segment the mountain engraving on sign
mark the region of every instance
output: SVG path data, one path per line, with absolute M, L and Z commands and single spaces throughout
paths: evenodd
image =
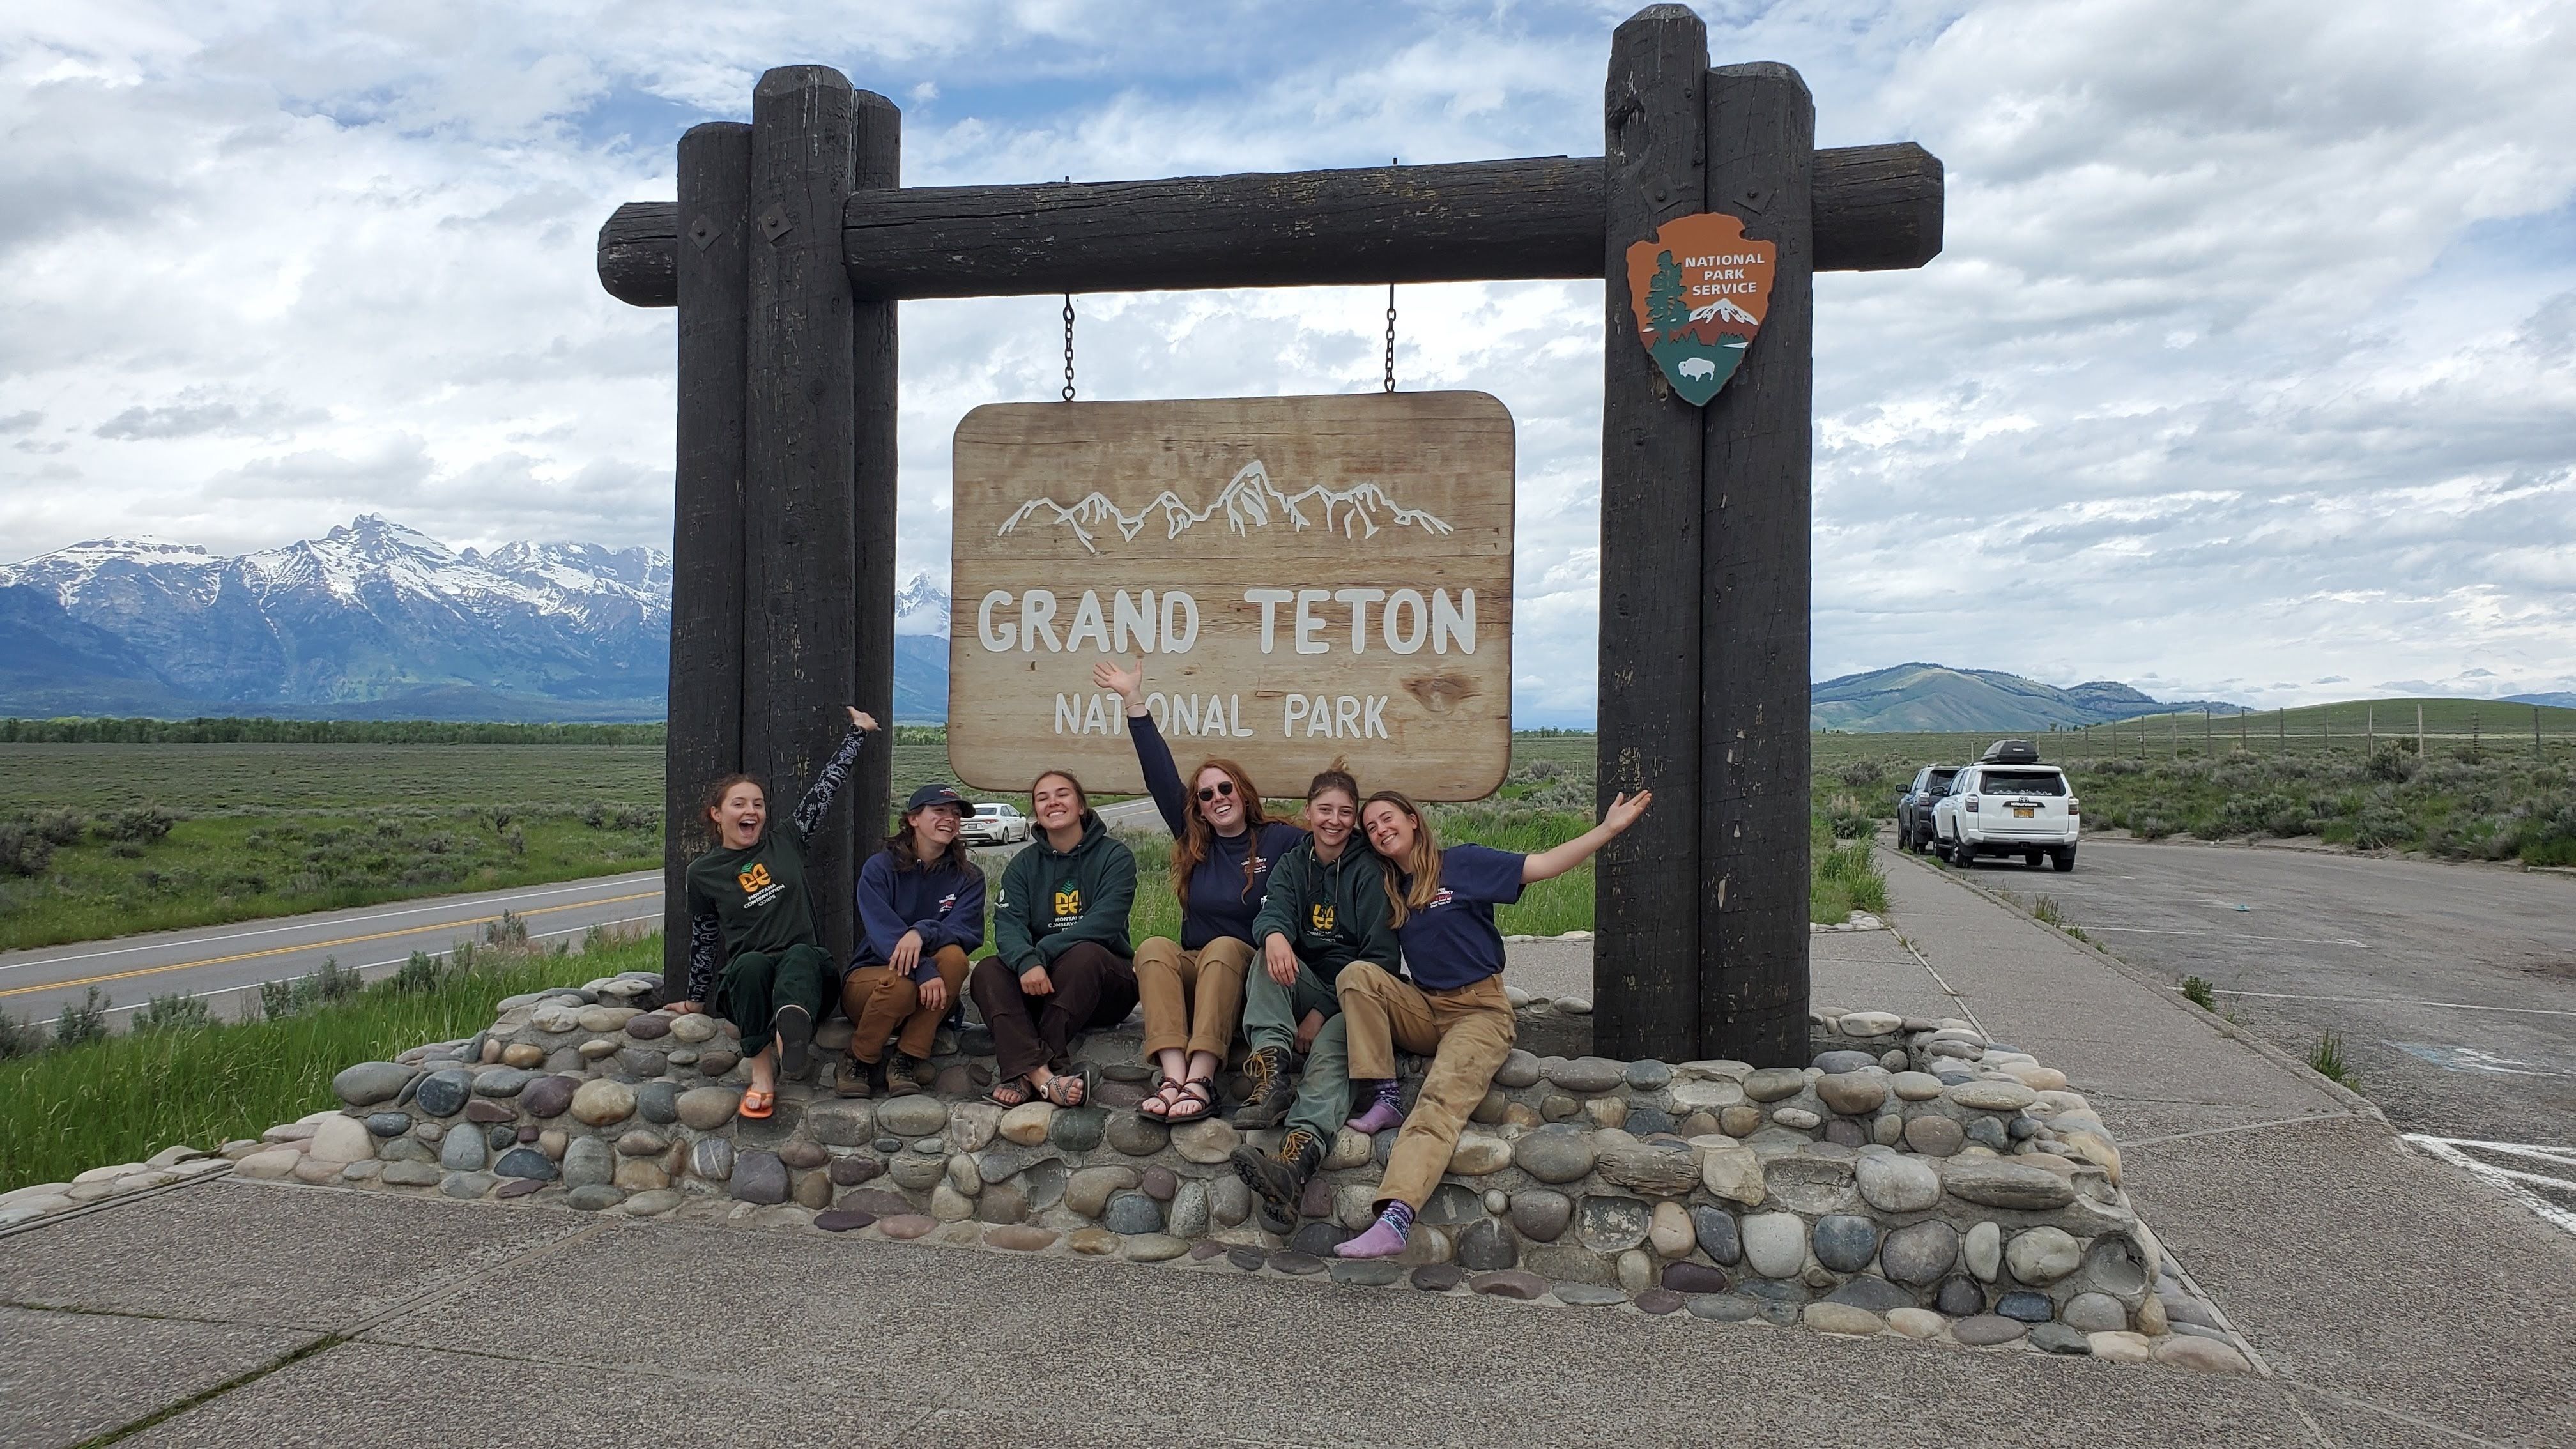
M 1509 412 L 1484 393 L 1419 394 L 1167 402 L 994 405 L 971 412 L 956 432 L 949 710 L 952 765 L 979 788 L 1022 790 L 1041 768 L 1071 767 L 1094 789 L 1142 788 L 1122 702 L 1094 685 L 1091 668 L 1106 659 L 1143 659 L 1149 712 L 1185 766 L 1208 753 L 1239 760 L 1270 788 L 1290 793 L 1337 754 L 1349 756 L 1367 780 L 1438 800 L 1486 796 L 1508 768 L 1513 440 Z
M 1206 509 L 1194 509 L 1168 489 L 1132 516 L 1097 491 L 1069 507 L 1048 496 L 1030 499 L 1001 524 L 995 536 L 1007 535 L 1033 516 L 1067 528 L 1094 554 L 1096 530 L 1113 523 L 1122 537 L 1131 543 L 1158 512 L 1165 520 L 1167 541 L 1222 513 L 1230 531 L 1241 534 L 1270 525 L 1274 511 L 1295 530 L 1318 526 L 1299 505 L 1314 502 L 1322 512 L 1321 526 L 1355 537 L 1373 537 L 1381 531 L 1376 514 L 1388 514 L 1388 525 L 1419 527 L 1432 534 L 1448 534 L 1451 526 L 1433 514 L 1396 505 L 1373 483 L 1338 490 L 1316 484 L 1292 495 L 1275 486 L 1260 459 L 1256 458 L 1242 467 Z

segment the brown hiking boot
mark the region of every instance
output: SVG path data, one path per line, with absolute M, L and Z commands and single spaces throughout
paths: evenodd
M 1324 1147 L 1312 1133 L 1299 1129 L 1291 1131 L 1276 1155 L 1264 1154 L 1248 1146 L 1235 1149 L 1229 1156 L 1229 1165 L 1256 1196 L 1260 1222 L 1263 1230 L 1283 1235 L 1293 1233 L 1299 1222 L 1299 1204 L 1307 1184 L 1324 1161 Z
M 1243 1065 L 1248 1084 L 1246 1105 L 1232 1116 L 1231 1123 L 1239 1129 L 1258 1130 L 1279 1126 L 1294 1106 L 1296 1091 L 1290 1080 L 1290 1055 L 1284 1047 L 1264 1047 L 1252 1053 Z

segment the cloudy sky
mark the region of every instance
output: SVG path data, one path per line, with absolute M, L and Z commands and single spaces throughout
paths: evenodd
M 1919 659 L 2274 705 L 2375 693 L 2576 689 L 2576 116 L 2576 7 L 2334 3 L 1884 3 L 1702 6 L 1716 59 L 1789 61 L 1815 91 L 1820 145 L 1916 139 L 1948 164 L 1948 250 L 1925 271 L 1818 279 L 1815 676 Z M 595 228 L 619 201 L 671 197 L 675 138 L 701 119 L 744 119 L 761 68 L 831 63 L 903 106 L 908 183 L 1111 178 L 1598 152 L 1608 34 L 1630 5 L 1259 5 L 986 0 L 794 6 L 85 2 L 10 8 L 0 47 L 0 554 L 18 559 L 89 537 L 141 533 L 233 551 L 277 545 L 375 510 L 458 545 L 531 537 L 668 546 L 673 314 L 613 302 L 592 273 Z M 1597 284 L 1409 286 L 1399 294 L 1402 384 L 1490 390 L 1519 420 L 1518 703 L 1525 723 L 1587 717 L 1593 685 L 1601 298 Z M 1351 391 L 1375 384 L 1383 291 L 1318 289 L 1081 298 L 1080 386 L 1090 399 Z M 906 303 L 902 315 L 903 568 L 946 574 L 949 437 L 970 406 L 1053 396 L 1062 360 L 1055 299 Z

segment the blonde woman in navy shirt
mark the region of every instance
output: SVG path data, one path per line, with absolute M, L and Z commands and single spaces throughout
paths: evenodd
M 1518 901 L 1524 885 L 1562 876 L 1632 825 L 1652 801 L 1650 790 L 1618 795 L 1594 829 L 1551 850 L 1527 855 L 1468 844 L 1441 848 L 1432 826 L 1409 798 L 1395 791 L 1378 791 L 1362 807 L 1361 823 L 1373 849 L 1387 862 L 1385 888 L 1410 983 L 1367 961 L 1344 968 L 1336 983 L 1346 1027 L 1353 1100 L 1364 1107 L 1349 1127 L 1370 1134 L 1402 1124 L 1374 1202 L 1381 1215 L 1367 1231 L 1335 1249 L 1344 1258 L 1390 1258 L 1403 1250 L 1414 1217 L 1446 1170 L 1464 1123 L 1482 1100 L 1515 1038 L 1515 1019 L 1500 978 L 1506 959 L 1493 907 Z M 1394 1054 L 1397 1047 L 1434 1058 L 1410 1117 L 1401 1112 Z

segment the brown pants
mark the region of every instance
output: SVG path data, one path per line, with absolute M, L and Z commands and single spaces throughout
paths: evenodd
M 1184 951 L 1171 938 L 1153 937 L 1139 945 L 1133 962 L 1144 1015 L 1144 1055 L 1149 1064 L 1160 1051 L 1178 1049 L 1225 1058 L 1240 1019 L 1244 1000 L 1246 972 L 1254 957 L 1251 945 L 1236 937 L 1219 937 L 1196 951 Z
M 940 948 L 932 958 L 939 977 L 947 986 L 949 1003 L 935 1010 L 918 1006 L 919 984 L 887 965 L 854 968 L 843 981 L 842 1008 L 854 1025 L 849 1054 L 862 1063 L 872 1066 L 881 1058 L 886 1040 L 899 1031 L 898 1049 L 911 1057 L 928 1059 L 932 1052 L 937 1026 L 960 996 L 971 966 L 964 951 L 953 945 Z
M 1395 1047 L 1434 1058 L 1415 1105 L 1402 1125 L 1375 1201 L 1401 1201 L 1419 1210 L 1447 1168 L 1463 1126 L 1489 1089 L 1494 1074 L 1513 1046 L 1517 1024 L 1499 975 L 1454 990 L 1426 992 L 1368 962 L 1344 967 L 1336 984 L 1347 1032 L 1350 1076 L 1355 1080 L 1395 1078 Z
M 997 1066 L 1003 1079 L 1022 1077 L 1042 1066 L 1059 1071 L 1069 1068 L 1071 1038 L 1079 1031 L 1115 1025 L 1124 1020 L 1138 1000 L 1133 964 L 1094 942 L 1082 942 L 1061 952 L 1047 968 L 1053 991 L 1033 998 L 1022 990 L 1019 973 L 996 956 L 981 959 L 971 973 L 970 988 L 983 1018 L 994 1035 Z

